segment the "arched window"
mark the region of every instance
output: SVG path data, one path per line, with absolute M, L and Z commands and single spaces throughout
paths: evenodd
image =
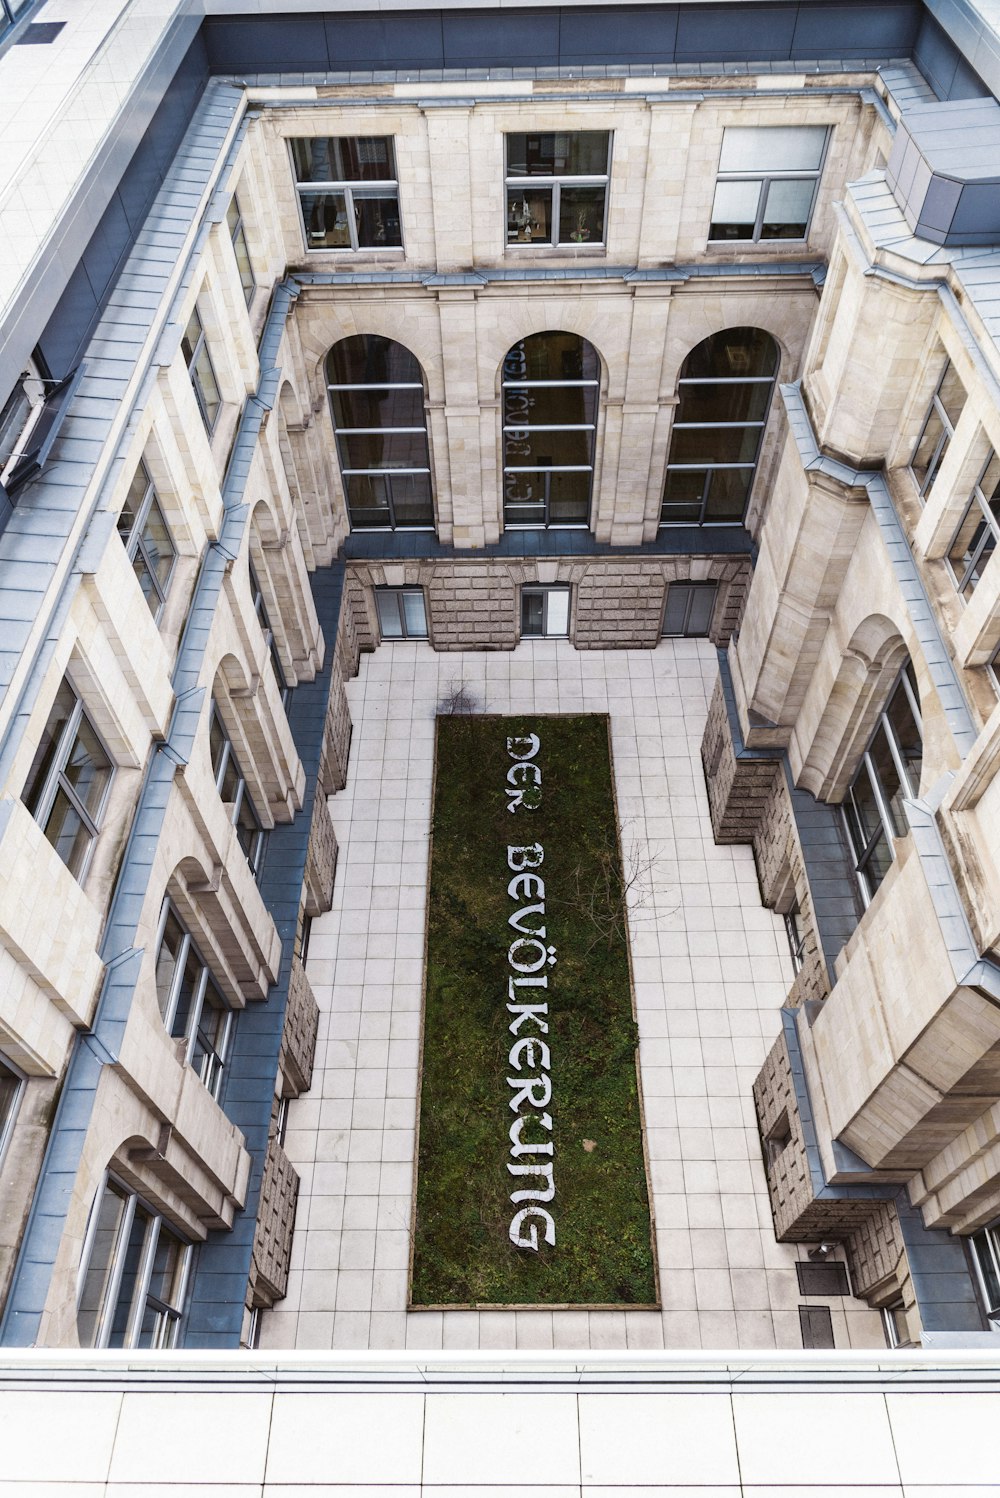
M 503 472 L 505 525 L 511 527 L 586 526 L 589 522 L 600 367 L 597 351 L 580 336 L 553 330 L 529 336 L 511 347 L 503 363 Z
M 778 349 L 769 334 L 757 328 L 739 327 L 713 334 L 688 353 L 679 377 L 679 401 L 673 426 L 661 514 L 661 524 L 742 524 L 758 458 L 778 364 Z
M 912 664 L 907 661 L 883 710 L 843 802 L 844 817 L 859 884 L 866 905 L 872 899 L 895 857 L 893 839 L 904 836 L 909 831 L 905 802 L 918 796 L 923 758 L 922 725 L 919 694 Z
M 424 382 L 419 362 L 404 346 L 380 335 L 353 335 L 334 345 L 327 358 L 327 373 L 334 425 L 352 529 L 434 528 L 434 516 L 424 402 Z

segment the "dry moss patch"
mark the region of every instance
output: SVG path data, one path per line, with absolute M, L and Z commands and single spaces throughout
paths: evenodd
M 637 1042 L 622 905 L 622 878 L 606 715 L 520 717 L 460 716 L 439 718 L 429 906 L 419 1150 L 411 1293 L 413 1305 L 652 1305 L 657 1298 L 635 1053 Z M 543 923 L 557 961 L 546 967 L 551 1087 L 554 1199 L 545 1205 L 554 1222 L 556 1242 L 530 1250 L 511 1243 L 512 1192 L 541 1183 L 511 1176 L 511 1046 L 532 1027 L 509 1034 L 510 917 L 526 901 L 509 897 L 508 846 L 540 843 L 544 850 L 545 912 L 525 918 L 526 925 Z M 540 739 L 541 798 L 537 807 L 508 810 L 508 739 L 532 734 Z M 533 1120 L 523 1137 L 542 1138 Z

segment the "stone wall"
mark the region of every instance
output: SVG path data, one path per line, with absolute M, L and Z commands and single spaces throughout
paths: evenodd
M 283 1095 L 297 1096 L 308 1089 L 311 1084 L 318 1030 L 319 1009 L 303 963 L 293 955 L 279 1062 L 279 1070 L 284 1082 Z
M 292 1239 L 299 1186 L 299 1178 L 274 1134 L 267 1145 L 258 1215 L 254 1239 L 250 1287 L 251 1304 L 268 1308 L 286 1294 L 291 1256 Z
M 721 677 L 713 693 L 703 738 L 701 751 L 715 841 L 720 844 L 745 843 L 752 842 L 774 791 L 774 782 L 781 772 L 773 759 L 738 758 L 732 736 Z

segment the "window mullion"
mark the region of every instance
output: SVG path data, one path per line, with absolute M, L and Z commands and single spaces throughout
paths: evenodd
M 190 952 L 191 942 L 190 936 L 185 932 L 182 938 L 168 1001 L 167 1012 L 164 1016 L 164 1024 L 168 1031 L 172 1029 L 178 1005 L 180 993 Z
M 869 750 L 866 750 L 863 759 L 882 822 L 882 828 L 892 855 L 894 858 L 893 843 L 895 835 L 891 813 L 886 801 L 879 777 L 873 763 Z M 883 713 L 879 719 L 879 725 L 885 728 L 891 749 L 893 737 Z
M 157 1215 L 151 1215 L 144 1238 L 142 1258 L 137 1278 L 136 1290 L 124 1339 L 124 1347 L 129 1348 L 137 1347 L 147 1306 L 147 1299 L 162 1218 Z
M 125 1208 L 113 1252 L 112 1270 L 109 1276 L 103 1312 L 95 1346 L 99 1348 L 106 1348 L 109 1342 L 118 1301 L 128 1244 L 131 1236 L 136 1206 L 136 1196 L 130 1191 L 127 1196 Z M 101 1202 L 110 1182 L 106 1179 L 97 1207 L 99 1213 Z

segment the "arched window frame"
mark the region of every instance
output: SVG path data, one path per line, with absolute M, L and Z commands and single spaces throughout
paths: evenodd
M 911 662 L 907 661 L 900 671 L 872 732 L 843 800 L 842 811 L 849 847 L 852 852 L 858 884 L 865 907 L 871 902 L 895 857 L 894 839 L 907 835 L 905 808 L 895 808 L 896 799 L 915 799 L 919 791 L 919 771 L 915 774 L 900 742 L 892 715 L 895 702 L 900 696 L 910 713 L 922 744 L 923 728 L 916 678 Z M 889 762 L 900 782 L 894 795 L 887 794 L 884 773 L 880 769 L 874 753 L 880 734 L 889 750 Z M 859 787 L 870 796 L 868 806 L 872 821 L 871 829 L 866 831 L 863 806 L 858 794 Z M 880 874 L 878 854 L 881 848 L 884 865 Z
M 420 390 L 422 407 L 427 395 L 426 384 L 420 363 L 408 348 L 397 340 L 384 338 L 387 346 L 401 348 L 413 362 L 420 376 L 419 380 L 401 381 L 339 381 L 330 379 L 332 361 L 336 350 L 352 339 L 342 339 L 330 349 L 326 360 L 327 388 L 347 511 L 352 530 L 434 530 L 434 498 L 429 449 L 429 435 L 425 409 L 421 426 L 342 426 L 338 423 L 335 396 L 340 393 L 367 391 Z M 378 435 L 412 436 L 422 432 L 427 460 L 423 465 L 404 467 L 380 466 L 355 467 L 350 463 L 345 438 Z M 385 524 L 358 524 L 352 511 L 351 478 L 381 480 L 387 520 Z M 426 475 L 429 515 L 414 523 L 400 518 L 393 492 L 393 477 L 414 477 Z M 370 339 L 385 337 L 379 334 L 360 334 L 350 338 Z
M 690 349 L 683 362 L 678 380 L 678 403 L 671 431 L 671 438 L 661 500 L 660 526 L 684 525 L 711 526 L 737 526 L 745 523 L 780 365 L 780 351 L 776 341 L 764 328 L 741 328 L 719 330 Z M 764 334 L 770 341 L 774 359 L 772 372 L 767 375 L 732 375 L 692 376 L 685 373 L 697 353 L 713 338 L 744 331 Z M 735 387 L 748 385 L 767 386 L 766 400 L 760 415 L 752 420 L 732 421 L 685 421 L 685 392 L 697 386 Z M 683 462 L 672 461 L 678 433 L 689 431 L 733 431 L 755 429 L 758 433 L 752 460 Z M 713 518 L 710 514 L 714 474 L 721 472 L 749 472 L 740 517 Z M 672 473 L 704 474 L 700 491 L 686 501 L 668 501 L 667 492 Z M 683 515 L 677 513 L 683 509 L 689 512 Z
M 600 357 L 593 345 L 581 336 L 557 328 L 524 336 L 508 349 L 501 368 L 501 441 L 504 529 L 583 529 L 589 527 L 592 513 L 597 430 L 600 402 Z M 528 342 L 548 336 L 566 336 L 578 339 L 581 351 L 581 369 L 588 350 L 593 354 L 597 373 L 593 378 L 532 379 L 529 374 L 518 374 L 512 364 L 512 356 Z M 515 422 L 510 406 L 511 394 L 519 391 L 577 389 L 582 392 L 593 391 L 593 420 L 580 422 L 548 423 Z M 589 464 L 510 463 L 511 443 L 528 440 L 521 434 L 581 432 L 589 433 Z M 585 473 L 589 474 L 586 514 L 572 520 L 552 519 L 552 475 L 560 473 Z M 512 484 L 519 476 L 532 473 L 545 475 L 541 499 L 517 500 L 510 498 Z M 537 518 L 526 518 L 522 512 L 532 510 Z

